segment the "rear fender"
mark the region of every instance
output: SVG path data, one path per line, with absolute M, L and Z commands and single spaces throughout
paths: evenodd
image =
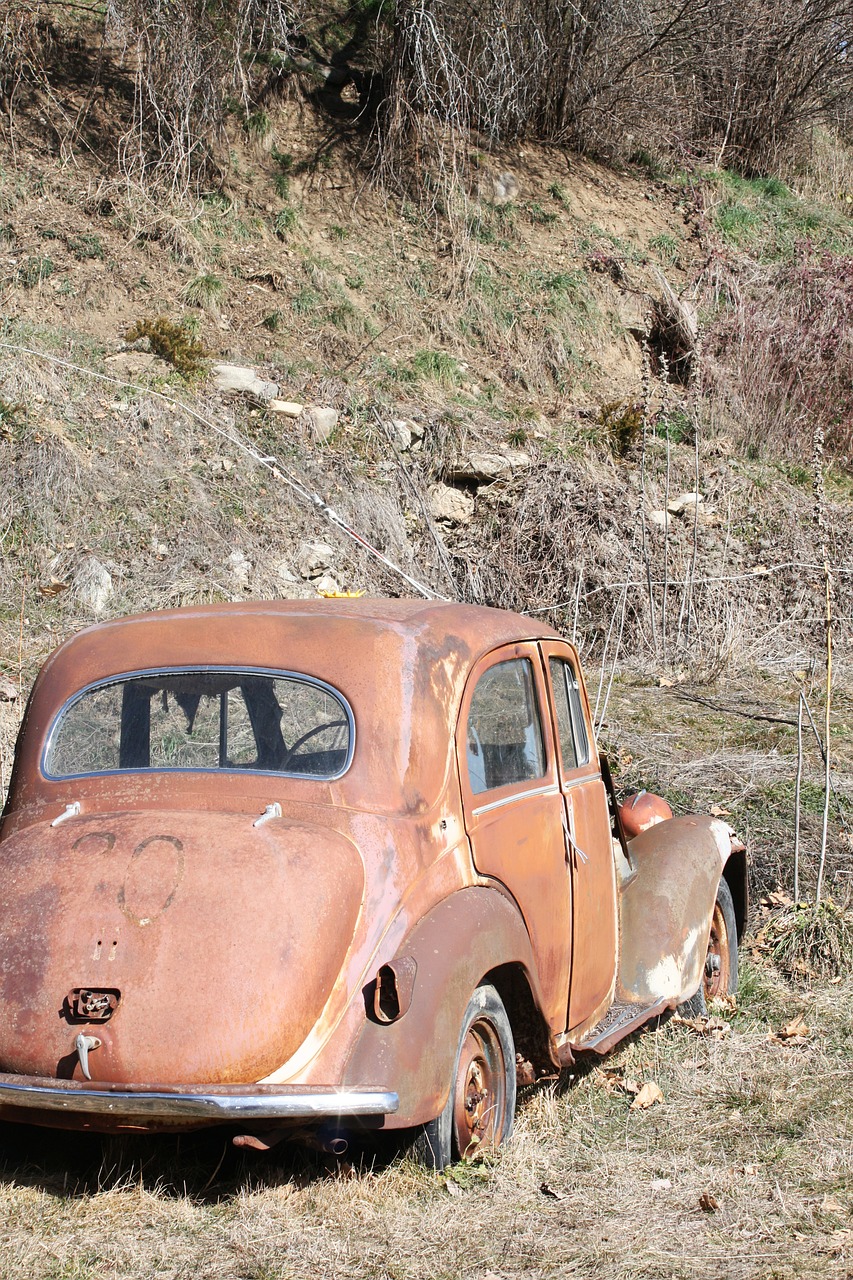
M 670 819 L 652 826 L 629 842 L 628 849 L 635 874 L 623 889 L 621 905 L 621 961 L 619 979 L 623 997 L 651 1005 L 665 998 L 672 1006 L 694 994 L 700 985 L 718 884 L 730 859 L 734 901 L 742 903 L 738 925 L 740 933 L 746 910 L 745 858 L 732 852 L 731 832 L 725 823 L 712 817 L 689 816 Z
M 503 996 L 514 1032 L 527 1053 L 557 1064 L 546 1027 L 529 937 L 518 908 L 498 890 L 477 886 L 458 891 L 431 910 L 412 931 L 388 968 L 415 974 L 401 1014 L 389 1024 L 376 1015 L 375 980 L 364 989 L 365 1020 L 348 1061 L 343 1084 L 358 1080 L 383 1081 L 399 1095 L 399 1110 L 385 1119 L 386 1126 L 395 1128 L 424 1123 L 439 1115 L 447 1101 L 463 1016 L 472 994 L 483 981 L 492 982 Z

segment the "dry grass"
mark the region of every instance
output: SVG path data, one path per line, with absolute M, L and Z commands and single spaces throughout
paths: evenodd
M 521 1106 L 514 1140 L 497 1161 L 436 1178 L 400 1159 L 358 1168 L 284 1150 L 248 1162 L 229 1155 L 209 1186 L 225 1139 L 146 1141 L 141 1164 L 117 1169 L 115 1143 L 6 1127 L 0 1130 L 0 1213 L 4 1280 L 73 1276 L 74 1280 L 199 1277 L 209 1280 L 275 1280 L 303 1276 L 388 1278 L 566 1276 L 736 1278 L 841 1277 L 853 1264 L 851 1177 L 853 1166 L 849 1029 L 853 989 L 848 983 L 797 999 L 762 971 L 748 966 L 740 1010 L 721 1019 L 716 1039 L 674 1022 L 635 1037 L 597 1070 L 585 1069 L 556 1088 L 534 1091 Z M 665 1102 L 647 1111 L 629 1111 L 630 1096 L 607 1083 L 618 1073 L 659 1083 Z M 809 1028 L 804 1044 L 789 1047 L 768 1038 L 800 1010 Z M 702 1197 L 711 1197 L 717 1208 L 702 1210 Z

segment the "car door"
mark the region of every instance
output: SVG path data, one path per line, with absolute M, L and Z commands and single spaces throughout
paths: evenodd
M 606 793 L 597 756 L 587 700 L 578 673 L 578 659 L 571 646 L 563 642 L 542 642 L 541 647 L 549 682 L 554 734 L 558 747 L 558 772 L 570 858 L 572 889 L 572 947 L 568 1021 L 570 1031 L 602 1015 L 611 999 L 617 961 L 618 931 L 615 870 Z
M 457 737 L 457 750 L 466 826 L 477 871 L 504 884 L 517 902 L 529 931 L 550 1024 L 557 1033 L 565 1031 L 571 937 L 571 889 L 563 831 L 563 800 L 560 792 L 544 669 L 536 643 L 517 643 L 494 651 L 479 662 L 469 679 L 462 705 Z

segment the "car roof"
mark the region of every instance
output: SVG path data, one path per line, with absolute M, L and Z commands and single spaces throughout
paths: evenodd
M 49 729 L 58 711 L 79 689 L 128 672 L 188 666 L 250 667 L 298 672 L 325 681 L 345 695 L 355 714 L 357 738 L 355 757 L 348 773 L 335 783 L 341 803 L 360 804 L 366 796 L 386 795 L 389 811 L 403 803 L 408 810 L 428 808 L 440 792 L 451 766 L 456 719 L 467 674 L 479 657 L 504 644 L 522 640 L 555 637 L 557 633 L 541 622 L 510 612 L 453 602 L 358 598 L 211 604 L 135 615 L 95 625 L 70 638 L 49 658 L 36 682 L 27 715 L 27 742 L 20 761 L 22 771 L 34 779 Z

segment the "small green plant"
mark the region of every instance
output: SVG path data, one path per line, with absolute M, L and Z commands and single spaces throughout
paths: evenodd
M 262 146 L 269 145 L 274 133 L 272 122 L 268 112 L 261 107 L 248 116 L 246 120 L 246 132 L 250 140 Z
M 510 430 L 507 437 L 508 443 L 513 447 L 522 447 L 527 443 L 528 437 L 527 429 L 521 425 L 517 425 Z
M 570 201 L 568 193 L 565 187 L 560 183 L 556 181 L 550 184 L 548 188 L 548 194 L 566 209 L 570 208 Z
M 291 302 L 293 310 L 299 315 L 308 315 L 318 310 L 322 304 L 322 297 L 318 291 L 308 286 L 304 286 L 293 295 Z
M 25 425 L 27 417 L 27 406 L 22 402 L 13 402 L 0 397 L 0 438 L 11 440 L 19 437 Z
M 360 273 L 354 273 L 344 276 L 345 282 L 348 288 L 356 290 L 363 288 L 365 281 L 365 277 Z
M 552 225 L 558 222 L 558 215 L 552 211 L 545 209 L 541 203 L 535 201 L 525 205 L 525 213 L 531 223 L 545 226 Z
M 286 174 L 294 171 L 294 162 L 292 154 L 280 152 L 275 146 L 271 151 L 271 157 L 278 167 L 281 172 Z
M 125 340 L 129 342 L 147 339 L 151 350 L 162 359 L 173 366 L 180 375 L 188 379 L 198 375 L 204 369 L 204 362 L 209 353 L 191 332 L 186 322 L 176 324 L 161 316 L 137 321 L 125 334 Z
M 279 173 L 274 175 L 273 182 L 277 195 L 283 200 L 288 200 L 290 193 L 290 177 L 286 174 Z
M 452 385 L 458 381 L 460 372 L 458 363 L 455 359 L 444 352 L 431 350 L 421 350 L 415 354 L 411 365 L 413 375 L 419 379 L 428 379 L 444 385 Z
M 103 261 L 105 257 L 105 250 L 101 238 L 95 234 L 85 234 L 68 240 L 68 247 L 78 261 L 93 260 Z
M 347 330 L 351 328 L 358 315 L 355 307 L 349 299 L 342 299 L 330 308 L 328 312 L 328 317 L 331 323 L 337 328 Z
M 224 283 L 222 279 L 214 274 L 207 272 L 195 276 L 185 286 L 182 292 L 183 299 L 187 304 L 209 312 L 216 310 L 224 295 Z
M 276 216 L 273 225 L 275 233 L 280 239 L 286 239 L 290 233 L 294 230 L 297 225 L 298 220 L 296 210 L 291 206 L 285 205 Z
M 329 226 L 329 234 L 332 239 L 339 242 L 344 242 L 349 238 L 350 232 L 350 228 L 336 224 Z
M 18 272 L 19 283 L 25 288 L 35 288 L 52 275 L 56 269 L 54 263 L 49 257 L 37 256 L 26 259 L 20 266 Z
M 262 319 L 262 324 L 267 330 L 274 333 L 278 332 L 282 328 L 284 316 L 279 309 L 270 313 Z
M 692 441 L 695 434 L 693 423 L 688 413 L 676 409 L 662 414 L 656 425 L 658 434 L 672 443 L 683 443 Z
M 670 265 L 674 264 L 678 257 L 679 249 L 678 242 L 674 236 L 666 233 L 661 233 L 649 239 L 649 247 L 656 252 L 661 261 Z
M 665 177 L 665 171 L 660 162 L 651 152 L 644 148 L 637 148 L 630 156 L 630 162 L 645 170 L 650 177 L 655 180 L 659 180 Z

